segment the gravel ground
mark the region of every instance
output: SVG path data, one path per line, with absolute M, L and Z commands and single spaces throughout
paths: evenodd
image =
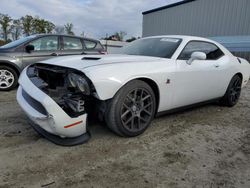
M 221 107 L 216 105 L 209 105 L 155 119 L 152 124 L 144 134 L 135 138 L 122 138 L 113 134 L 104 126 L 99 123 L 90 123 L 90 130 L 92 134 L 92 138 L 88 143 L 73 147 L 59 147 L 39 136 L 28 124 L 25 116 L 16 102 L 15 97 L 16 91 L 0 93 L 0 187 L 72 187 L 173 187 L 202 187 L 206 188 L 221 187 L 229 188 L 234 187 L 250 188 L 250 83 L 243 91 L 240 101 L 234 108 Z

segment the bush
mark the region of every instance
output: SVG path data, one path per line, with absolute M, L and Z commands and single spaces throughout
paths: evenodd
M 0 46 L 5 45 L 5 41 L 4 40 L 0 40 Z

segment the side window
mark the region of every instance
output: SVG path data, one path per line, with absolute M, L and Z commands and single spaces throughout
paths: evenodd
M 93 41 L 88 40 L 84 40 L 84 42 L 86 49 L 94 49 L 97 45 L 97 43 Z
M 79 38 L 69 37 L 63 37 L 63 42 L 64 50 L 79 50 L 83 49 L 82 43 L 80 39 Z
M 211 43 L 206 42 L 192 41 L 194 42 L 189 42 L 185 47 L 183 51 L 181 53 L 178 59 L 184 60 L 188 60 L 191 56 L 192 53 L 197 51 L 202 52 L 204 52 L 207 56 L 207 60 L 215 60 L 223 56 L 224 54 L 217 46 Z
M 28 44 L 35 46 L 34 47 L 34 51 L 47 51 L 58 50 L 58 37 L 56 36 L 46 36 L 48 37 L 43 37 L 33 41 Z

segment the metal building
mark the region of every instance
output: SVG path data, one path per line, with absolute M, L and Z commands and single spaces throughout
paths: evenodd
M 148 36 L 164 34 L 175 34 L 192 35 L 208 37 L 213 36 L 250 35 L 250 0 L 186 0 L 173 4 L 155 9 L 143 12 L 143 37 Z
M 246 45 L 240 36 L 245 36 L 248 40 L 248 48 L 241 48 L 245 50 L 248 49 L 249 51 L 242 53 L 248 55 L 241 55 L 246 58 L 250 56 L 250 42 L 249 44 L 250 36 L 250 0 L 186 0 L 147 11 L 142 13 L 143 15 L 143 37 L 157 35 L 169 35 L 173 34 L 186 35 L 192 35 L 206 37 L 213 37 L 223 44 L 228 44 L 230 43 L 231 51 L 235 52 L 231 49 L 235 49 L 233 45 L 237 43 L 237 48 L 241 45 L 238 41 L 242 42 Z M 230 41 L 230 37 L 234 38 L 233 40 L 238 42 L 230 42 Z M 226 41 L 223 40 L 226 35 Z M 237 54 L 240 52 L 238 48 Z

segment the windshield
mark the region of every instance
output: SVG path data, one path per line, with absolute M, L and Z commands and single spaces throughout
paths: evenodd
M 21 44 L 26 42 L 36 37 L 37 36 L 33 35 L 31 36 L 25 37 L 9 43 L 5 45 L 0 47 L 1 48 L 10 48 L 18 46 Z
M 178 47 L 181 42 L 181 39 L 175 38 L 164 37 L 160 38 L 148 38 L 137 40 L 133 42 L 132 42 L 126 46 L 125 46 L 121 49 L 121 53 L 123 54 L 132 55 L 138 55 L 149 56 L 165 58 L 171 58 L 174 53 Z

